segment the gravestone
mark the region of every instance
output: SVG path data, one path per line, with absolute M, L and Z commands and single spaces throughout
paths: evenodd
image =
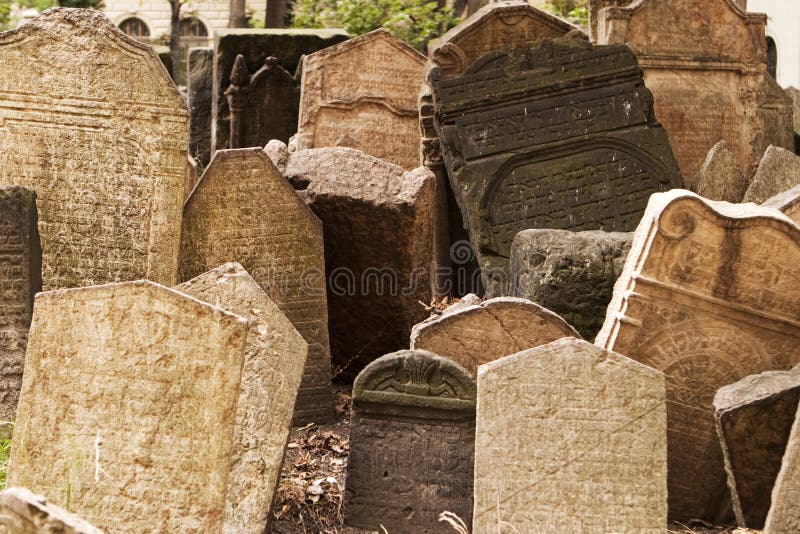
M 614 284 L 620 274 L 631 244 L 632 233 L 594 231 L 574 232 L 551 229 L 536 229 L 519 232 L 512 242 L 509 266 L 513 295 L 528 299 L 558 314 L 578 331 L 584 339 L 593 339 L 602 326 L 606 309 L 611 299 Z
M 622 6 L 628 5 L 634 0 L 588 0 L 587 5 L 589 28 L 589 37 L 592 42 L 598 42 L 598 25 L 599 11 L 605 7 Z
M 710 520 L 719 511 L 725 482 L 722 456 L 715 430 L 712 401 L 716 389 L 750 375 L 770 370 L 789 369 L 800 361 L 800 229 L 778 211 L 751 205 L 709 201 L 687 191 L 677 190 L 652 196 L 609 304 L 606 320 L 594 343 L 663 371 L 668 379 L 668 417 L 670 518 L 680 521 L 695 518 Z
M 782 459 L 800 399 L 800 365 L 789 371 L 771 371 L 747 377 L 735 383 L 720 388 L 714 398 L 716 427 L 724 456 L 728 487 L 738 526 L 747 528 L 762 529 L 769 509 L 771 492 L 780 469 Z
M 796 415 L 782 461 L 781 468 L 772 491 L 772 504 L 765 523 L 764 534 L 792 534 L 797 532 L 800 527 L 800 512 L 797 505 L 800 492 L 800 418 Z
M 197 173 L 198 169 L 198 164 L 196 160 L 190 155 L 187 158 L 186 173 L 185 177 L 184 194 L 184 200 L 187 199 L 192 190 L 196 184 L 198 177 Z
M 775 146 L 770 146 L 766 151 L 758 166 L 756 173 L 744 196 L 743 201 L 748 202 L 762 203 L 774 196 L 790 189 L 800 184 L 800 157 L 789 151 Z
M 742 202 L 749 185 L 749 180 L 742 171 L 736 154 L 728 143 L 724 141 L 720 141 L 709 151 L 691 189 L 698 194 L 708 199 L 736 203 Z
M 411 348 L 425 350 L 448 358 L 463 366 L 475 378 L 479 366 L 517 352 L 549 343 L 563 337 L 580 337 L 577 331 L 556 314 L 526 299 L 511 297 L 498 297 L 476 304 L 459 306 L 460 302 L 451 306 L 439 315 L 435 315 L 414 327 L 411 334 Z
M 189 153 L 205 167 L 210 160 L 212 94 L 213 74 L 213 48 L 189 48 L 188 57 L 188 71 L 187 86 L 188 104 L 191 114 L 189 140 Z
M 295 406 L 295 424 L 332 420 L 333 412 L 322 224 L 296 193 L 290 184 L 277 170 L 261 148 L 218 151 L 185 204 L 181 245 L 180 281 L 185 281 L 227 262 L 236 261 L 244 267 L 292 323 L 309 345 L 308 359 Z
M 425 57 L 388 31 L 382 28 L 314 53 L 304 58 L 297 149 L 306 149 L 339 146 L 354 148 L 407 169 L 418 168 L 420 135 L 417 102 L 417 94 L 424 78 Z
M 294 406 L 308 353 L 308 345 L 291 323 L 253 278 L 237 263 L 227 263 L 178 286 L 177 290 L 247 319 L 249 323 L 234 434 L 234 441 L 228 485 L 223 532 L 232 534 L 246 532 L 262 532 L 270 520 L 270 509 L 279 480 L 286 445 L 289 437 Z
M 243 56 L 248 73 L 254 73 L 260 69 L 269 57 L 278 58 L 280 67 L 293 74 L 297 69 L 302 56 L 341 42 L 348 38 L 347 32 L 337 29 L 246 29 L 220 29 L 215 31 L 214 44 L 212 99 L 211 152 L 230 148 L 230 110 L 225 92 L 231 85 L 231 75 L 237 55 Z M 287 142 L 288 138 L 279 140 Z
M 513 237 L 521 230 L 536 228 L 580 230 L 633 231 L 651 193 L 679 186 L 680 176 L 665 132 L 653 116 L 651 94 L 644 85 L 634 54 L 626 46 L 596 47 L 577 39 L 545 40 L 531 47 L 497 51 L 472 63 L 461 77 L 443 78 L 439 69 L 430 72 L 436 110 L 436 124 L 451 185 L 471 239 L 476 248 L 484 282 L 490 295 L 508 286 L 507 267 Z
M 267 57 L 263 66 L 251 75 L 247 69 L 244 56 L 240 54 L 236 59 L 231 75 L 231 84 L 225 93 L 230 111 L 230 148 L 238 148 L 262 146 L 274 139 L 286 141 L 297 131 L 297 122 L 300 94 L 299 73 L 291 74 L 284 69 L 276 57 Z
M 697 174 L 709 149 L 720 140 L 728 142 L 736 154 L 744 174 L 751 177 L 763 153 L 770 144 L 789 149 L 793 149 L 792 101 L 766 71 L 766 15 L 744 12 L 731 0 L 709 0 L 702 2 L 691 0 L 645 0 L 605 8 L 597 12 L 597 44 L 625 44 L 633 49 L 644 72 L 645 84 L 653 92 L 655 112 L 669 134 L 673 149 L 687 187 Z
M 350 452 L 344 504 L 345 524 L 374 531 L 383 527 L 387 532 L 450 533 L 453 529 L 437 520 L 443 511 L 455 512 L 469 527 L 472 513 L 472 478 L 474 447 L 475 384 L 467 371 L 450 360 L 425 351 L 404 350 L 378 358 L 363 370 L 354 383 L 350 438 Z
M 34 295 L 41 290 L 41 251 L 37 226 L 36 193 L 32 190 L 18 186 L 0 187 L 0 293 L 2 297 L 0 311 L 0 421 L 14 421 L 22 379 L 28 335 L 32 316 Z M 0 429 L 0 436 L 9 437 L 3 425 Z
M 761 206 L 777 209 L 782 212 L 796 223 L 800 224 L 800 184 L 790 189 L 778 194 L 764 202 Z
M 74 534 L 102 534 L 100 530 L 64 509 L 48 502 L 46 498 L 40 495 L 36 495 L 25 489 L 14 487 L 0 492 L 0 532 L 7 534 L 39 534 L 43 533 Z
M 474 532 L 615 532 L 664 533 L 667 522 L 667 469 L 665 379 L 662 373 L 615 353 L 572 337 L 511 355 L 481 366 L 478 372 L 478 409 L 476 417 L 475 502 L 473 524 Z
M 800 134 L 800 89 L 793 87 L 789 87 L 784 90 L 792 100 L 793 104 L 793 127 L 795 132 Z
M 247 320 L 147 280 L 41 293 L 36 298 L 8 473 L 8 485 L 27 487 L 105 530 L 127 532 L 221 532 L 247 326 Z
M 37 191 L 40 233 L 43 253 L 43 288 L 53 289 L 144 278 L 167 284 L 175 282 L 186 159 L 188 112 L 179 92 L 151 47 L 131 39 L 111 24 L 98 10 L 50 9 L 26 25 L 0 35 L 0 147 L 0 185 L 21 185 Z
M 433 233 L 433 215 L 435 195 L 435 178 L 426 168 L 406 172 L 400 167 L 351 148 L 335 147 L 296 151 L 289 154 L 275 142 L 270 145 L 277 163 L 284 161 L 284 174 L 323 223 L 331 348 L 333 363 L 339 375 L 353 378 L 365 365 L 384 354 L 407 347 L 411 327 L 428 316 L 420 302 L 429 303 L 431 299 L 431 265 L 434 260 Z

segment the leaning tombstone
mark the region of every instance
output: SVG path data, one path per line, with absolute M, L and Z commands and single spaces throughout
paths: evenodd
M 181 242 L 180 281 L 186 281 L 227 262 L 238 261 L 258 283 L 292 323 L 309 345 L 308 359 L 295 406 L 295 424 L 330 421 L 333 417 L 333 406 L 322 224 L 275 167 L 262 148 L 218 150 L 185 204 Z
M 680 186 L 681 178 L 665 132 L 653 115 L 651 94 L 644 85 L 635 54 L 625 45 L 598 47 L 579 39 L 548 39 L 530 47 L 498 50 L 471 63 L 459 77 L 445 77 L 442 69 L 429 72 L 435 107 L 437 129 L 450 182 L 472 242 L 476 246 L 483 281 L 489 295 L 508 290 L 507 266 L 513 237 L 522 229 L 549 228 L 573 230 L 631 231 L 636 227 L 650 194 Z
M 800 228 L 780 212 L 750 204 L 732 204 L 707 200 L 687 191 L 677 190 L 652 196 L 609 304 L 606 320 L 594 343 L 663 371 L 668 377 L 668 425 L 670 518 L 681 521 L 693 518 L 711 520 L 725 505 L 725 479 L 722 454 L 716 434 L 712 401 L 717 389 L 751 375 L 770 370 L 789 369 L 800 361 L 800 241 Z
M 711 200 L 725 201 L 734 203 L 738 203 L 742 201 L 749 185 L 749 181 L 742 171 L 736 154 L 728 143 L 724 141 L 720 141 L 709 151 L 704 162 L 692 187 L 693 191 L 702 196 Z
M 298 149 L 340 146 L 354 148 L 408 170 L 418 167 L 420 135 L 417 105 L 417 94 L 424 78 L 425 57 L 388 31 L 382 28 L 314 53 L 304 58 L 299 123 L 296 141 Z
M 765 522 L 764 534 L 795 534 L 800 528 L 800 510 L 797 505 L 800 492 L 800 418 L 797 413 L 795 417 L 782 460 L 781 467 L 772 492 L 772 503 Z
M 789 151 L 775 146 L 769 146 L 758 166 L 757 170 L 744 196 L 743 201 L 748 202 L 763 203 L 772 197 L 796 186 L 800 185 L 800 157 Z
M 392 532 L 449 533 L 451 528 L 437 521 L 440 513 L 447 511 L 456 514 L 469 526 L 472 513 L 472 479 L 474 447 L 475 383 L 466 370 L 448 359 L 420 350 L 404 350 L 376 359 L 360 373 L 354 384 L 349 457 L 344 506 L 346 524 L 354 527 Z
M 37 225 L 37 215 L 36 192 L 19 186 L 0 187 L 0 288 L 2 311 L 0 317 L 0 421 L 14 421 L 22 380 L 26 348 L 33 309 L 34 295 L 41 290 L 41 250 Z M 10 432 L 4 426 L 0 426 L 0 436 L 9 437 Z
M 0 126 L 0 185 L 18 184 L 36 190 L 39 208 L 39 225 L 43 254 L 43 288 L 54 289 L 144 278 L 169 285 L 175 282 L 185 168 L 189 113 L 178 90 L 151 47 L 134 40 L 115 28 L 100 11 L 54 8 L 18 29 L 0 34 L 0 107 L 3 111 Z
M 475 532 L 613 532 L 664 533 L 667 523 L 667 468 L 665 378 L 661 372 L 579 339 L 566 338 L 532 349 L 526 350 L 481 366 L 478 372 L 478 408 L 476 417 L 475 500 L 473 527 Z
M 247 320 L 147 280 L 40 293 L 36 297 L 7 478 L 9 486 L 22 486 L 39 493 L 104 530 L 128 532 L 221 532 L 247 326 Z
M 593 339 L 602 326 L 605 311 L 611 299 L 614 284 L 620 274 L 631 245 L 632 233 L 593 231 L 576 232 L 552 229 L 535 229 L 519 232 L 512 242 L 509 265 L 513 295 L 528 299 L 558 314 L 578 331 L 584 339 Z
M 210 161 L 212 88 L 213 72 L 213 48 L 189 48 L 188 56 L 187 100 L 191 115 L 189 141 L 189 154 L 204 166 Z
M 800 224 L 800 184 L 790 189 L 778 194 L 765 201 L 761 206 L 777 209 L 782 212 L 796 223 Z
M 411 348 L 425 350 L 448 358 L 463 366 L 475 378 L 479 366 L 517 352 L 549 343 L 564 337 L 581 337 L 576 330 L 555 313 L 526 299 L 511 297 L 497 297 L 478 304 L 462 306 L 453 305 L 439 315 L 435 315 L 414 327 L 411 334 Z
M 0 492 L 0 532 L 7 534 L 40 534 L 44 533 L 73 534 L 103 534 L 97 528 L 63 508 L 48 502 L 46 498 L 40 495 L 36 495 L 24 488 L 14 487 Z
M 279 480 L 286 444 L 289 437 L 295 401 L 302 377 L 308 352 L 308 345 L 291 323 L 253 278 L 237 263 L 228 263 L 177 286 L 176 290 L 245 318 L 249 322 L 238 404 L 230 473 L 228 477 L 223 532 L 232 534 L 247 532 L 263 532 L 270 519 L 270 509 Z
M 745 528 L 762 529 L 770 506 L 770 496 L 780 469 L 782 459 L 800 399 L 800 365 L 789 371 L 771 371 L 747 377 L 735 383 L 720 388 L 714 398 L 716 428 L 723 452 L 728 486 L 738 526 Z

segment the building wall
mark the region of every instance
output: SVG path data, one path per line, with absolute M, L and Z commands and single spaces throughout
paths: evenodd
M 759 12 L 768 14 L 767 34 L 776 42 L 778 55 L 777 72 L 777 80 L 782 87 L 794 86 L 800 88 L 800 1 L 794 0 L 747 0 L 747 10 L 751 12 Z

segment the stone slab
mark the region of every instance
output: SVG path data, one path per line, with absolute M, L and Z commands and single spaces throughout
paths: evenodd
M 353 386 L 353 407 L 351 420 L 350 449 L 344 506 L 346 525 L 377 531 L 402 532 L 447 534 L 452 532 L 451 527 L 438 521 L 439 513 L 446 511 L 456 513 L 469 527 L 472 513 L 472 478 L 474 447 L 475 384 L 467 371 L 450 360 L 425 351 L 404 350 L 376 359 L 360 373 Z
M 531 532 L 612 532 L 665 533 L 667 521 L 667 469 L 665 377 L 662 373 L 615 353 L 572 337 L 505 357 L 478 368 L 478 407 L 476 421 L 475 493 L 474 531 L 506 533 Z
M 564 337 L 581 337 L 576 330 L 555 313 L 526 299 L 513 297 L 497 297 L 474 305 L 452 306 L 439 315 L 434 315 L 414 327 L 411 334 L 411 348 L 425 350 L 449 358 L 463 367 L 475 378 L 479 366 L 517 352 L 549 343 Z
M 0 492 L 0 531 L 9 534 L 40 534 L 44 533 L 73 534 L 103 534 L 100 530 L 64 509 L 48 502 L 46 498 L 40 495 L 36 495 L 26 489 L 14 487 Z
M 20 185 L 34 189 L 38 196 L 39 225 L 43 254 L 43 286 L 46 290 L 144 278 L 169 285 L 175 282 L 185 172 L 189 115 L 185 102 L 152 48 L 128 37 L 109 22 L 100 11 L 53 8 L 17 29 L 0 34 L 0 169 L 0 185 Z
M 211 118 L 213 74 L 213 48 L 208 47 L 202 48 L 197 47 L 188 49 L 188 71 L 187 86 L 188 104 L 191 116 L 190 122 L 189 145 L 189 154 L 204 166 L 211 160 Z
M 724 141 L 720 141 L 709 151 L 692 187 L 693 191 L 708 199 L 736 203 L 741 203 L 749 186 L 749 181 L 742 171 L 736 154 L 730 145 Z
M 681 522 L 693 518 L 713 520 L 724 506 L 725 480 L 722 455 L 715 429 L 712 401 L 716 389 L 751 375 L 770 370 L 790 369 L 800 360 L 800 228 L 780 212 L 750 204 L 732 204 L 707 200 L 687 191 L 677 190 L 652 196 L 636 234 L 622 273 L 617 281 L 605 322 L 594 343 L 660 370 L 667 374 L 670 517 Z
M 800 133 L 800 89 L 793 87 L 789 87 L 785 89 L 788 96 L 792 99 L 793 105 L 793 125 L 795 133 Z
M 743 198 L 743 202 L 763 203 L 772 197 L 790 189 L 800 184 L 800 157 L 788 150 L 770 145 L 766 151 L 758 166 L 757 170 Z
M 800 512 L 797 505 L 800 494 L 800 416 L 795 418 L 783 458 L 780 470 L 772 492 L 772 504 L 767 517 L 764 530 L 764 534 L 791 534 L 800 531 Z
M 41 293 L 36 296 L 7 480 L 9 486 L 22 486 L 40 494 L 102 529 L 126 532 L 217 532 L 221 530 L 247 328 L 247 320 L 147 280 Z
M 253 278 L 237 263 L 227 263 L 178 286 L 177 290 L 249 320 L 236 420 L 223 528 L 224 533 L 262 533 L 271 518 L 271 507 L 280 478 L 285 448 L 289 437 L 295 402 L 308 355 L 308 345 L 291 323 Z
M 765 201 L 761 206 L 777 209 L 782 212 L 796 223 L 800 224 L 800 184 L 788 190 L 778 194 Z

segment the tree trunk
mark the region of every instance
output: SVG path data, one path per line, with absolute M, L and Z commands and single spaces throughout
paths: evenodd
M 288 9 L 289 0 L 267 0 L 266 7 L 266 11 L 265 28 L 282 28 L 286 27 L 286 17 Z
M 182 5 L 181 0 L 169 0 L 171 5 L 171 17 L 170 22 L 169 45 L 170 53 L 174 70 L 184 63 L 181 61 L 180 32 L 180 13 Z
M 230 0 L 230 9 L 229 28 L 245 28 L 248 26 L 247 22 L 245 0 Z

